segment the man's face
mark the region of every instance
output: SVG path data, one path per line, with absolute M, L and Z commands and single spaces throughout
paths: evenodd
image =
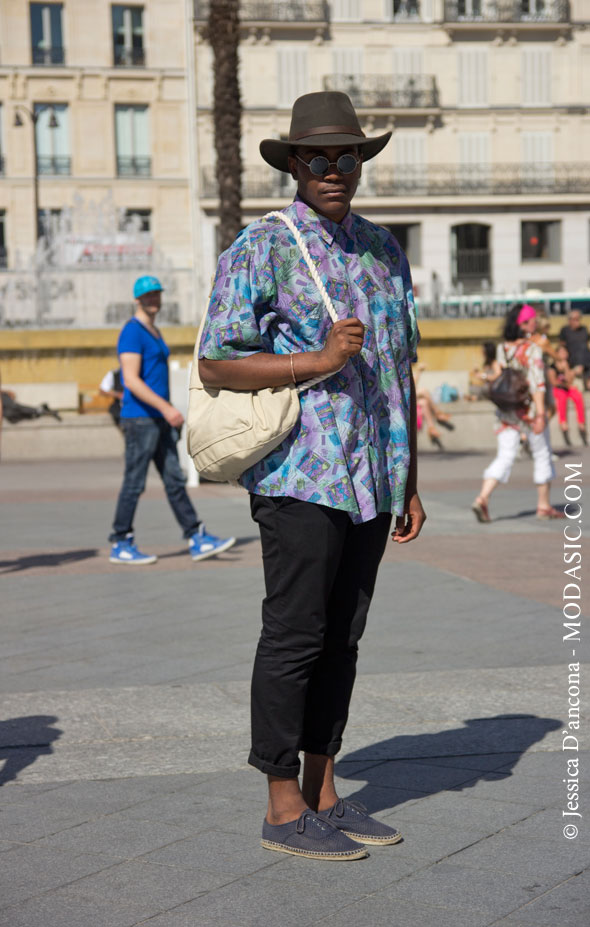
M 297 148 L 296 153 L 305 163 L 291 155 L 288 160 L 291 175 L 297 180 L 299 196 L 318 213 L 338 222 L 342 220 L 349 210 L 350 203 L 356 191 L 361 174 L 360 154 L 358 147 L 353 145 L 341 147 Z M 360 161 L 352 174 L 341 174 L 335 164 L 342 154 L 355 154 Z M 315 156 L 322 156 L 328 159 L 330 166 L 325 176 L 315 176 L 307 165 Z
M 580 327 L 581 321 L 581 315 L 578 311 L 574 311 L 569 314 L 569 324 L 572 329 L 576 329 Z
M 161 307 L 161 291 L 157 290 L 158 291 L 151 291 L 142 295 L 138 301 L 143 309 L 150 317 L 154 318 Z

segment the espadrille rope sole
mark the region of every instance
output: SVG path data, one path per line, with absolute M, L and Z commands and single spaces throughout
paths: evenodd
M 306 850 L 293 847 L 280 843 L 263 839 L 260 846 L 267 849 L 313 859 L 320 859 L 336 861 L 343 860 L 351 860 L 364 858 L 368 855 L 366 849 L 360 849 L 357 851 L 347 851 L 335 853 L 325 852 L 314 852 L 311 850 Z
M 348 830 L 342 830 L 342 832 L 351 839 L 363 844 L 380 845 L 392 845 L 400 842 L 403 838 L 401 833 L 398 833 L 393 836 L 387 837 L 378 837 L 364 836 L 360 834 L 356 834 Z

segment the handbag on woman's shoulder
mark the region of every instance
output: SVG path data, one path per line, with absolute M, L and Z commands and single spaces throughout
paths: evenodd
M 279 445 L 297 424 L 300 414 L 299 393 L 324 380 L 325 376 L 300 384 L 254 390 L 235 390 L 204 387 L 198 373 L 199 350 L 206 317 L 201 322 L 196 341 L 189 390 L 189 401 L 187 419 L 187 445 L 196 469 L 203 478 L 214 481 L 234 481 L 247 469 L 262 459 Z M 289 227 L 295 238 L 319 291 L 332 322 L 337 322 L 337 315 L 301 236 L 291 219 L 279 211 L 274 211 L 266 215 L 279 218 Z

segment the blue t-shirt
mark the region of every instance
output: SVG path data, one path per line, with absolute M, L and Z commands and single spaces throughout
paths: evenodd
M 163 338 L 154 336 L 140 321 L 133 317 L 124 326 L 119 336 L 117 348 L 118 354 L 127 353 L 141 354 L 140 377 L 155 393 L 169 401 L 169 386 L 168 359 L 170 351 Z M 163 417 L 157 409 L 135 397 L 125 385 L 123 380 L 124 391 L 120 418 L 149 417 L 157 418 Z

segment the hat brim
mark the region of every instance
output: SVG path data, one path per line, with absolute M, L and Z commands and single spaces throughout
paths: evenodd
M 363 161 L 367 161 L 376 156 L 385 146 L 391 138 L 392 132 L 390 131 L 373 139 L 350 134 L 336 134 L 314 135 L 298 139 L 294 142 L 272 139 L 266 139 L 262 140 L 259 147 L 262 158 L 273 167 L 284 172 L 289 172 L 288 159 L 293 147 L 309 147 L 313 148 L 326 147 L 338 147 L 351 145 L 358 146 L 362 149 Z

